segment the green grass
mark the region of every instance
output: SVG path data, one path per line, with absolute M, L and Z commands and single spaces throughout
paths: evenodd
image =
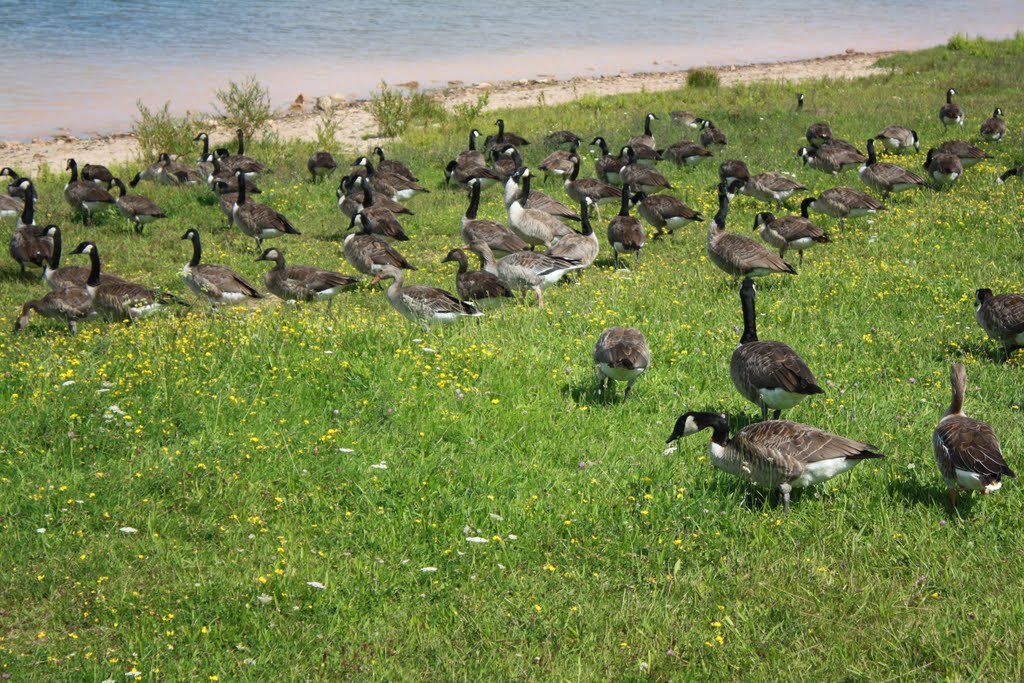
M 475 119 L 409 129 L 387 154 L 407 161 L 434 191 L 409 203 L 417 215 L 402 219 L 413 240 L 398 246 L 419 268 L 407 280 L 454 289 L 453 271 L 439 261 L 457 241 L 465 195 L 441 190 L 443 163 L 464 146 L 469 126 L 490 132 L 498 115 L 533 140 L 562 127 L 617 143 L 640 131 L 644 113 L 689 108 L 714 121 L 731 139 L 724 157 L 745 158 L 752 170 L 790 170 L 816 193 L 838 183 L 861 187 L 853 174 L 834 179 L 801 167 L 795 154 L 808 124 L 821 119 L 858 145 L 890 122 L 915 126 L 926 149 L 944 136 L 936 114 L 949 84 L 968 113 L 968 137 L 996 105 L 1004 107 L 1014 137 L 949 191 L 900 195 L 873 221 L 819 219 L 836 243 L 809 252 L 798 276 L 763 280 L 759 290 L 760 335 L 795 346 L 828 391 L 790 411 L 790 418 L 876 444 L 888 455 L 825 485 L 795 494 L 791 513 L 750 500 L 743 486 L 708 463 L 706 433 L 680 441 L 676 454 L 662 454 L 675 417 L 689 408 L 728 411 L 739 426 L 757 414 L 732 388 L 727 367 L 741 324 L 737 289 L 705 258 L 705 228 L 695 226 L 647 245 L 641 267 L 616 272 L 606 243 L 598 263 L 574 283 L 547 290 L 547 308 L 507 306 L 479 320 L 426 334 L 394 313 L 381 292 L 367 288 L 343 294 L 332 307 L 274 305 L 211 314 L 199 301 L 185 314 L 149 319 L 136 326 L 87 322 L 73 339 L 57 323 L 34 318 L 24 333 L 0 332 L 0 670 L 15 680 L 122 680 L 132 670 L 144 680 L 806 680 L 810 671 L 821 680 L 1016 680 L 1024 676 L 1024 575 L 1019 527 L 1024 500 L 1016 479 L 992 497 L 967 496 L 952 515 L 931 452 L 931 432 L 947 404 L 949 363 L 968 364 L 967 412 L 994 425 L 1012 467 L 1023 469 L 1021 352 L 1005 360 L 974 322 L 973 290 L 1020 291 L 1021 186 L 994 183 L 1002 169 L 1021 162 L 1024 55 L 995 43 L 980 54 L 945 47 L 892 59 L 886 76 L 852 81 L 768 84 L 583 100 L 582 105 L 488 112 Z M 63 225 L 67 253 L 82 239 L 96 240 L 111 271 L 184 294 L 177 272 L 192 253 L 180 234 L 193 225 L 203 232 L 206 261 L 228 264 L 260 283 L 252 240 L 228 229 L 206 191 L 139 186 L 170 214 L 139 237 L 113 213 L 83 228 L 60 198 L 64 174 L 41 175 L 39 220 Z M 344 227 L 331 183 L 308 184 L 304 162 L 314 143 L 254 143 L 250 153 L 273 166 L 260 198 L 290 216 L 304 235 L 276 241 L 290 260 L 350 271 L 340 252 Z M 627 402 L 599 400 L 590 355 L 598 334 L 612 324 L 636 325 L 650 340 L 654 362 Z M 665 170 L 686 202 L 713 216 L 717 164 Z M 0 299 L 11 323 L 24 301 L 46 292 L 7 261 L 0 272 Z M 730 213 L 730 228 L 748 235 L 761 204 L 741 196 Z M 653 131 L 662 145 L 687 134 L 662 120 Z M 481 214 L 503 218 L 497 192 L 489 190 Z M 804 113 L 792 112 L 796 91 L 809 94 Z M 524 150 L 533 165 L 548 151 L 535 144 Z M 924 152 L 900 160 L 919 167 Z

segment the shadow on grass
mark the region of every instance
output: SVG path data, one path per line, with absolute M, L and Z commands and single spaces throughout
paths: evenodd
M 895 479 L 889 483 L 888 487 L 890 495 L 894 501 L 905 506 L 923 506 L 935 508 L 954 517 L 958 516 L 965 517 L 970 515 L 974 503 L 973 496 L 965 492 L 961 492 L 958 498 L 957 513 L 950 513 L 945 484 L 939 481 L 922 482 L 918 477 Z

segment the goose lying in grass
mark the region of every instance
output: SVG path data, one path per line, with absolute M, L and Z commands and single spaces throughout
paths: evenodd
M 484 315 L 472 303 L 460 300 L 451 294 L 439 288 L 421 285 L 403 286 L 404 275 L 402 270 L 393 266 L 388 265 L 381 268 L 371 284 L 375 284 L 384 279 L 394 279 L 386 293 L 389 302 L 398 312 L 411 321 L 416 322 L 426 328 L 432 323 L 450 323 L 464 317 L 478 317 Z
M 907 152 L 919 150 L 919 138 L 917 132 L 909 128 L 893 124 L 886 127 L 875 136 L 875 139 L 881 141 L 887 150 L 902 154 Z
M 81 242 L 72 254 L 89 254 L 91 262 L 90 274 L 86 284 L 86 290 L 96 312 L 114 321 L 128 320 L 132 324 L 161 310 L 170 304 L 189 305 L 171 293 L 150 288 L 140 284 L 125 281 L 105 282 L 101 279 L 101 264 L 99 251 L 95 244 L 88 242 Z
M 192 241 L 193 252 L 191 259 L 184 267 L 181 274 L 185 284 L 197 294 L 206 298 L 214 304 L 225 303 L 240 303 L 250 299 L 263 299 L 262 295 L 247 281 L 230 268 L 221 265 L 201 263 L 202 249 L 198 229 L 188 229 L 181 239 Z
M 346 275 L 314 266 L 302 265 L 287 266 L 282 252 L 275 248 L 268 248 L 255 261 L 272 261 L 276 265 L 264 275 L 264 283 L 267 290 L 286 301 L 314 301 L 327 299 L 330 305 L 331 299 L 345 288 L 358 282 L 360 277 Z

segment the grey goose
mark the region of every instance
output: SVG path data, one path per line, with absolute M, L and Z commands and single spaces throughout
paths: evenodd
M 951 154 L 959 158 L 964 168 L 968 168 L 984 160 L 994 158 L 983 150 L 962 140 L 950 140 L 939 145 L 936 149 L 937 152 Z
M 598 375 L 598 394 L 604 396 L 606 383 L 610 385 L 610 393 L 614 393 L 614 381 L 626 381 L 627 385 L 624 394 L 624 400 L 628 399 L 633 385 L 640 375 L 649 368 L 651 361 L 651 354 L 646 338 L 640 330 L 630 327 L 613 326 L 604 330 L 598 338 L 593 351 L 593 359 Z
M 128 320 L 132 324 L 161 310 L 171 304 L 187 306 L 185 302 L 172 294 L 127 281 L 103 281 L 101 277 L 101 263 L 99 249 L 93 242 L 81 242 L 72 254 L 87 254 L 90 258 L 91 264 L 89 276 L 86 282 L 86 290 L 96 312 L 114 321 Z
M 404 274 L 401 269 L 390 265 L 382 267 L 373 280 L 373 285 L 384 279 L 393 279 L 386 292 L 387 299 L 394 309 L 406 318 L 421 325 L 426 329 L 432 323 L 451 323 L 464 317 L 479 317 L 484 314 L 469 301 L 462 301 L 445 290 L 423 285 L 404 286 Z
M 269 206 L 247 199 L 246 194 L 245 183 L 241 181 L 244 172 L 240 168 L 235 174 L 240 180 L 237 199 L 232 208 L 233 218 L 243 233 L 255 239 L 258 252 L 262 248 L 263 240 L 287 234 L 297 235 L 301 234 L 284 215 Z
M 31 300 L 23 304 L 21 313 L 15 323 L 15 333 L 23 330 L 27 325 L 32 312 L 47 318 L 65 321 L 72 335 L 77 333 L 77 322 L 95 315 L 95 310 L 86 290 L 81 287 L 67 287 L 50 291 L 40 299 Z
M 956 509 L 958 488 L 981 491 L 985 495 L 1001 488 L 1003 477 L 1016 477 L 1015 473 L 1008 465 L 1002 453 L 999 440 L 993 428 L 986 422 L 968 417 L 962 410 L 966 385 L 966 372 L 963 364 L 954 363 L 951 368 L 950 383 L 952 396 L 950 405 L 933 432 L 933 450 L 938 467 L 945 482 L 951 507 Z
M 374 233 L 399 241 L 408 241 L 410 237 L 407 236 L 401 223 L 391 209 L 375 204 L 375 196 L 367 179 L 363 177 L 359 179 L 363 192 L 362 208 L 358 211 L 370 219 Z M 354 224 L 355 215 L 351 220 Z
M 712 121 L 705 119 L 699 119 L 701 131 L 699 140 L 701 145 L 710 150 L 713 148 L 724 148 L 728 143 L 726 135 L 719 129 L 715 125 Z
M 806 186 L 780 173 L 774 172 L 766 172 L 750 177 L 740 189 L 740 193 L 747 195 L 766 202 L 773 202 L 780 208 L 794 193 L 808 190 Z
M 524 305 L 527 291 L 532 289 L 536 293 L 539 307 L 544 307 L 542 290 L 558 281 L 568 272 L 580 268 L 579 263 L 537 252 L 525 251 L 509 254 L 496 261 L 486 243 L 474 240 L 464 247 L 476 253 L 483 261 L 485 270 L 494 274 L 512 290 L 521 292 Z
M 364 167 L 366 171 L 366 176 L 375 190 L 397 201 L 407 200 L 419 193 L 430 193 L 429 189 L 414 181 L 409 180 L 401 175 L 379 171 L 368 157 L 362 156 L 355 160 L 351 165 Z
M 562 237 L 544 253 L 579 263 L 581 267 L 588 267 L 595 262 L 600 250 L 600 242 L 591 225 L 589 215 L 589 210 L 593 202 L 589 197 L 585 197 L 581 203 L 581 211 L 582 223 L 580 232 L 573 231 L 569 234 Z
M 62 250 L 62 234 L 58 225 L 51 224 L 44 227 L 44 233 L 52 240 L 53 248 L 49 261 L 44 267 L 43 278 L 50 288 L 56 290 L 64 288 L 85 288 L 91 271 L 89 266 L 61 266 Z M 100 272 L 100 284 L 126 283 L 127 281 L 120 277 L 108 272 Z
M 757 335 L 755 305 L 756 291 L 753 279 L 745 278 L 740 289 L 740 296 L 743 320 L 743 331 L 738 345 L 733 352 L 730 363 L 730 376 L 735 387 L 741 395 L 760 409 L 762 420 L 767 420 L 769 409 L 774 410 L 773 419 L 778 420 L 782 410 L 788 410 L 803 401 L 807 396 L 825 393 L 817 384 L 814 375 L 800 356 L 784 342 L 759 340 Z
M 264 284 L 267 290 L 285 301 L 315 301 L 327 299 L 330 305 L 331 298 L 346 288 L 358 282 L 362 278 L 343 274 L 309 265 L 297 265 L 287 266 L 283 252 L 276 248 L 267 248 L 255 261 L 270 261 L 275 264 L 264 276 Z
M 626 162 L 619 171 L 624 189 L 624 195 L 629 193 L 625 191 L 626 186 L 635 191 L 643 191 L 648 194 L 653 194 L 657 192 L 674 188 L 659 170 L 639 163 L 635 147 L 627 145 L 622 148 L 621 153 Z
M 508 224 L 512 231 L 529 244 L 535 246 L 542 245 L 549 248 L 557 238 L 572 233 L 571 229 L 552 215 L 538 208 L 528 208 L 531 195 L 531 175 L 529 169 L 524 169 L 520 175 L 522 182 L 522 193 L 510 203 L 507 208 Z
M 810 125 L 805 132 L 805 137 L 810 145 L 816 147 L 822 146 L 833 139 L 833 134 L 829 124 L 823 122 L 819 122 Z
M 481 191 L 481 184 L 479 180 L 473 179 L 470 184 L 470 201 L 466 211 L 460 222 L 460 234 L 464 243 L 468 243 L 474 240 L 479 240 L 487 243 L 493 253 L 502 255 L 530 249 L 530 245 L 512 231 L 505 225 L 496 221 L 478 218 L 478 214 Z
M 651 122 L 659 118 L 653 113 L 647 113 L 644 118 L 644 131 L 642 135 L 638 135 L 631 138 L 627 141 L 627 145 L 634 147 L 640 146 L 644 146 L 652 149 L 656 148 L 655 138 L 651 129 Z
M 719 208 L 708 229 L 706 245 L 706 251 L 712 263 L 734 278 L 734 282 L 741 276 L 762 276 L 774 273 L 796 274 L 795 268 L 751 238 L 742 235 L 726 232 L 726 224 L 730 201 L 727 188 L 724 183 L 720 183 L 718 188 Z
M 24 197 L 21 214 L 17 220 L 9 241 L 9 254 L 19 266 L 22 275 L 26 274 L 26 263 L 37 267 L 44 268 L 52 255 L 54 246 L 53 240 L 35 225 L 35 215 L 34 210 L 36 193 L 32 182 L 28 178 L 23 178 L 18 181 Z
M 850 187 L 840 186 L 822 192 L 819 196 L 810 198 L 809 209 L 839 219 L 839 228 L 844 227 L 846 217 L 857 217 L 880 211 L 887 210 L 883 204 L 869 195 Z
M 919 150 L 919 137 L 916 131 L 903 126 L 893 124 L 886 127 L 875 136 L 875 139 L 882 142 L 886 149 L 893 152 L 902 153 Z
M 621 179 L 619 176 L 620 169 L 625 165 L 625 160 L 617 156 L 611 155 L 607 143 L 603 137 L 597 135 L 591 143 L 591 146 L 597 146 L 601 151 L 601 155 L 595 162 L 595 175 L 597 179 L 603 182 L 617 185 L 621 185 Z
M 181 275 L 186 285 L 198 295 L 207 299 L 213 304 L 236 304 L 250 300 L 263 298 L 262 294 L 233 270 L 223 265 L 201 263 L 202 253 L 200 234 L 197 229 L 191 228 L 182 236 L 181 240 L 190 240 L 193 248 L 192 257 L 182 270 Z
M 346 259 L 357 271 L 367 275 L 376 275 L 383 266 L 390 265 L 406 269 L 417 270 L 395 248 L 384 239 L 373 234 L 371 220 L 361 213 L 356 215 L 354 223 L 358 226 L 359 230 L 346 236 L 343 246 L 343 252 Z
M 831 237 L 809 219 L 808 211 L 815 198 L 808 197 L 801 202 L 801 215 L 787 215 L 776 217 L 772 212 L 761 212 L 756 215 L 754 221 L 754 229 L 759 231 L 762 241 L 779 250 L 779 257 L 784 259 L 787 249 L 797 249 L 799 256 L 799 264 L 802 264 L 804 251 L 818 244 L 832 243 Z
M 684 125 L 688 127 L 696 129 L 700 127 L 699 119 L 693 112 L 686 110 L 675 110 L 669 113 L 670 120 L 673 124 L 680 125 Z
M 1004 113 L 1000 107 L 996 107 L 991 117 L 982 122 L 980 129 L 980 134 L 983 139 L 990 142 L 999 142 L 1007 135 L 1007 126 L 1002 117 Z
M 1001 343 L 1007 355 L 1015 348 L 1024 347 L 1024 295 L 1013 293 L 994 294 L 990 288 L 981 288 L 976 291 L 976 320 L 990 338 Z
M 468 258 L 463 250 L 457 248 L 449 251 L 441 263 L 454 262 L 459 266 L 456 275 L 456 290 L 460 298 L 466 301 L 474 301 L 478 306 L 493 304 L 501 301 L 506 298 L 514 298 L 514 294 L 508 286 L 492 273 L 483 270 L 473 271 L 468 270 Z
M 658 231 L 654 237 L 659 237 L 665 233 L 672 234 L 675 229 L 683 227 L 693 222 L 704 222 L 704 217 L 677 198 L 669 195 L 663 194 L 648 195 L 642 192 L 637 192 L 630 199 L 637 207 L 639 215 Z
M 891 193 L 917 189 L 925 186 L 924 179 L 912 172 L 896 164 L 877 161 L 874 139 L 867 139 L 868 159 L 858 170 L 858 174 L 862 182 L 870 188 L 883 194 L 883 199 L 887 198 Z
M 337 163 L 330 151 L 319 150 L 312 153 L 307 160 L 307 169 L 311 177 L 311 182 L 315 183 L 321 180 L 335 171 L 337 167 Z
M 111 181 L 111 187 L 117 187 L 119 194 L 115 202 L 120 214 L 134 224 L 136 233 L 142 235 L 144 226 L 152 222 L 166 217 L 164 211 L 151 199 L 143 195 L 131 194 L 126 194 L 126 188 L 122 180 L 114 177 Z
M 954 103 L 952 99 L 957 93 L 955 89 L 951 87 L 946 91 L 946 102 L 940 109 L 938 115 L 945 129 L 950 125 L 957 124 L 962 128 L 964 127 L 965 114 L 963 109 L 958 104 Z
M 84 215 L 84 222 L 87 226 L 91 221 L 92 214 L 104 207 L 113 206 L 115 201 L 108 191 L 94 182 L 79 180 L 77 162 L 73 159 L 68 159 L 66 168 L 71 173 L 69 181 L 64 187 L 63 196 L 73 210 L 80 212 Z
M 928 175 L 936 185 L 952 184 L 963 175 L 963 165 L 959 157 L 953 154 L 940 152 L 932 148 L 927 151 L 926 159 L 923 165 Z
M 696 143 L 691 141 L 683 140 L 670 145 L 661 152 L 662 157 L 680 166 L 692 166 L 697 164 L 709 157 L 714 156 L 711 151 Z
M 711 428 L 710 457 L 713 466 L 757 487 L 780 492 L 783 498 L 784 511 L 788 513 L 791 489 L 807 487 L 830 479 L 851 469 L 863 460 L 885 457 L 875 446 L 823 431 L 811 426 L 784 420 L 773 420 L 754 423 L 742 428 L 730 438 L 727 418 L 724 414 L 704 412 L 687 412 L 679 417 L 667 442 Z
M 580 178 L 579 174 L 581 163 L 578 155 L 574 154 L 569 158 L 572 166 L 569 176 L 564 182 L 563 186 L 566 193 L 573 201 L 580 203 L 587 199 L 591 199 L 591 203 L 600 219 L 600 211 L 599 206 L 604 203 L 618 203 L 621 199 L 623 190 L 618 187 L 594 178 Z
M 372 152 L 378 157 L 378 162 L 376 166 L 378 172 L 387 173 L 403 177 L 410 181 L 418 182 L 419 180 L 407 165 L 399 160 L 386 158 L 384 151 L 380 146 L 376 146 Z
M 607 231 L 607 239 L 613 250 L 615 266 L 621 267 L 620 258 L 621 253 L 635 253 L 636 263 L 639 264 L 641 251 L 645 245 L 647 236 L 639 218 L 630 215 L 631 199 L 624 186 L 621 199 L 619 213 L 610 220 Z

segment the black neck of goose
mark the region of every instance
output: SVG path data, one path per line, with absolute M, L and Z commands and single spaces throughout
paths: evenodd
M 470 132 L 469 137 L 469 151 L 476 151 L 476 147 L 475 143 L 477 135 L 476 136 L 476 131 L 475 129 Z
M 191 239 L 193 247 L 193 255 L 188 265 L 191 268 L 198 266 L 201 260 L 201 241 L 198 232 L 193 231 L 191 235 Z
M 868 157 L 867 166 L 873 166 L 877 161 L 874 139 L 869 139 L 867 142 Z
M 620 205 L 620 210 L 617 216 L 629 216 L 630 210 L 630 197 L 628 189 L 629 188 L 623 187 L 622 195 Z
M 651 124 L 652 118 L 649 116 L 645 116 L 644 131 L 645 136 L 652 136 Z
M 112 182 L 112 185 L 118 189 L 120 199 L 124 197 L 126 193 L 126 188 L 123 182 L 119 178 L 115 178 Z
M 238 155 L 241 156 L 245 154 L 244 147 L 244 134 L 242 129 L 237 129 L 238 149 Z
M 581 162 L 580 164 L 580 160 L 577 156 L 573 156 L 569 158 L 572 163 L 572 169 L 569 178 L 570 181 L 576 181 L 578 178 Z
M 752 281 L 748 287 L 747 280 L 745 280 L 740 293 L 743 322 L 743 331 L 740 340 L 740 345 L 758 341 L 756 326 L 755 293 Z
M 500 118 L 496 123 L 498 130 L 498 134 L 495 141 L 499 143 L 504 142 L 504 121 Z
M 30 182 L 25 189 L 24 198 L 24 204 L 21 219 L 22 225 L 34 225 L 34 214 L 35 192 L 34 187 Z
M 240 205 L 244 204 L 246 200 L 246 185 L 244 175 L 239 172 L 236 176 L 238 187 L 237 193 L 238 193 L 237 203 Z
M 78 178 L 78 169 L 77 162 L 73 159 L 69 159 L 68 165 L 70 168 L 71 177 L 69 182 L 72 183 L 77 182 Z
M 949 89 L 946 94 L 946 100 L 947 104 L 951 104 L 952 102 L 953 90 Z
M 364 209 L 373 206 L 373 193 L 370 184 L 367 180 L 363 179 L 361 185 L 364 197 L 362 204 Z
M 364 157 L 365 163 L 366 173 L 367 177 L 374 175 L 375 171 L 374 164 L 369 159 Z
M 100 258 L 97 247 L 94 245 L 89 251 L 91 266 L 90 273 L 87 281 L 87 285 L 94 288 L 100 284 Z
M 1002 181 L 1006 181 L 1009 177 L 1018 175 L 1020 170 L 1019 168 L 1015 167 L 1010 169 L 1009 169 L 998 177 Z
M 801 216 L 805 219 L 809 219 L 809 209 L 810 205 L 814 202 L 815 198 L 813 197 L 806 197 L 801 203 Z
M 385 156 L 384 152 L 382 148 L 378 146 L 379 147 L 375 147 L 374 152 L 377 155 L 379 162 L 385 161 Z
M 578 138 L 575 140 L 573 140 L 570 146 L 570 153 L 575 155 L 578 151 L 580 145 L 580 141 Z
M 597 138 L 596 143 L 601 150 L 604 156 L 609 156 L 609 149 L 606 141 L 602 138 Z
M 729 442 L 728 433 L 728 422 L 723 416 L 715 414 L 709 425 L 713 431 L 711 441 L 717 445 L 724 447 Z
M 581 234 L 588 237 L 593 234 L 593 230 L 589 216 L 589 207 L 586 201 L 582 201 L 580 213 L 581 221 Z
M 719 230 L 724 230 L 726 226 L 726 222 L 729 208 L 729 199 L 726 190 L 723 188 L 719 188 L 719 208 L 713 220 Z
M 209 156 L 210 152 L 210 147 L 209 138 L 206 134 L 201 139 L 203 145 L 203 149 L 202 153 L 201 158 L 205 158 Z
M 216 176 L 221 174 L 222 170 L 218 157 L 214 155 L 208 158 L 212 164 L 213 170 L 212 175 Z
M 520 198 L 520 203 L 525 209 L 531 189 L 531 177 L 528 173 L 522 176 L 523 187 Z
M 456 250 L 452 255 L 457 263 L 458 265 L 458 274 L 466 274 L 468 271 L 468 260 L 466 254 L 460 250 Z
M 55 228 L 51 237 L 53 245 L 49 263 L 52 270 L 58 269 L 62 256 L 62 236 L 59 228 Z
M 479 207 L 481 192 L 481 186 L 478 180 L 475 182 L 471 183 L 470 192 L 470 202 L 465 214 L 465 217 L 469 220 L 476 220 Z

